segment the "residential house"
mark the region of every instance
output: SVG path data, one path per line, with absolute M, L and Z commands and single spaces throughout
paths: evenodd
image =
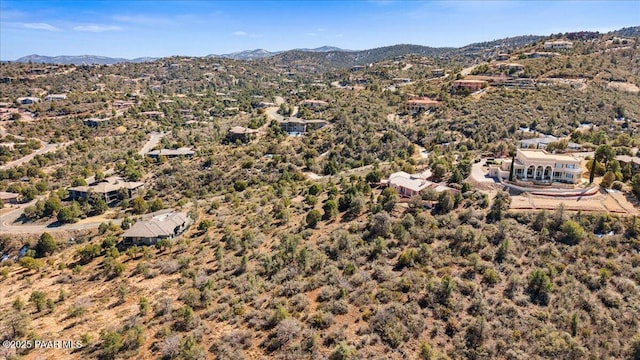
M 177 149 L 163 149 L 151 151 L 146 155 L 153 158 L 157 158 L 161 156 L 170 157 L 191 157 L 196 153 L 190 148 L 186 147 L 182 147 Z
M 131 245 L 155 245 L 161 240 L 169 240 L 173 239 L 186 231 L 193 222 L 185 212 L 172 212 L 152 217 L 152 218 L 136 222 L 128 229 L 123 233 L 123 244 L 128 246 Z
M 427 97 L 413 97 L 406 101 L 405 106 L 406 111 L 412 111 L 416 112 L 422 110 L 424 111 L 433 109 L 438 107 L 441 105 L 441 101 L 433 100 Z
M 395 188 L 400 196 L 405 197 L 410 197 L 420 195 L 422 191 L 429 188 L 439 192 L 448 191 L 457 192 L 457 190 L 450 187 L 429 181 L 421 174 L 411 174 L 401 171 L 390 175 L 388 180 L 382 180 L 380 184 Z
M 546 41 L 543 46 L 546 49 L 571 49 L 573 45 L 573 42 L 565 40 L 557 40 L 553 41 Z
M 431 71 L 431 75 L 434 77 L 441 77 L 445 75 L 445 70 L 443 69 L 432 69 Z
M 21 97 L 16 99 L 17 103 L 21 105 L 28 105 L 32 104 L 37 103 L 40 101 L 40 98 L 36 97 Z
M 4 204 L 18 204 L 20 195 L 15 193 L 0 191 L 0 201 Z
M 517 63 L 495 63 L 490 66 L 494 69 L 502 70 L 517 71 L 521 71 L 524 69 L 524 65 Z
M 83 120 L 83 122 L 86 126 L 93 127 L 99 127 L 107 125 L 110 120 L 110 118 L 91 118 Z
M 239 140 L 242 142 L 248 142 L 254 138 L 258 130 L 239 126 L 233 126 L 229 131 L 227 135 L 227 140 L 233 143 Z
M 570 183 L 575 184 L 580 182 L 583 170 L 581 166 L 581 160 L 572 155 L 564 154 L 552 154 L 540 149 L 517 149 L 514 164 L 514 179 L 526 181 L 541 182 L 548 183 L 557 182 Z M 509 159 L 504 161 L 499 165 L 489 166 L 489 175 L 496 178 L 509 179 L 512 161 Z
M 630 164 L 632 172 L 635 173 L 640 172 L 640 157 L 634 156 L 622 155 L 618 155 L 615 159 L 620 163 L 621 167 L 625 168 L 624 167 Z
M 161 119 L 159 118 L 164 118 L 165 115 L 164 112 L 160 111 L 145 111 L 140 113 L 142 115 L 150 118 Z
M 517 147 L 523 149 L 545 149 L 550 143 L 554 142 L 558 142 L 564 140 L 551 135 L 542 135 L 544 136 L 534 138 L 518 140 Z M 568 142 L 567 149 L 576 151 L 576 150 L 582 150 L 582 146 L 583 145 L 571 142 Z
M 546 58 L 558 56 L 561 54 L 554 52 L 533 52 L 531 53 L 527 53 L 523 54 L 525 55 L 529 58 Z
M 487 86 L 487 82 L 482 80 L 455 80 L 453 83 L 453 87 L 456 89 L 466 89 L 472 91 L 477 91 L 482 89 Z
M 43 99 L 46 101 L 57 101 L 66 100 L 67 96 L 66 94 L 49 94 Z
M 309 130 L 313 130 L 318 129 L 324 127 L 327 123 L 323 120 L 308 120 L 297 118 L 290 118 L 280 122 L 280 128 L 285 132 L 292 134 L 301 134 Z
M 392 81 L 396 84 L 407 84 L 411 82 L 411 79 L 409 78 L 393 78 Z
M 328 102 L 319 100 L 306 100 L 302 101 L 301 106 L 314 110 L 320 110 L 325 108 L 328 106 Z
M 105 200 L 108 204 L 114 201 L 118 200 L 120 194 L 123 192 L 130 198 L 135 197 L 144 187 L 144 182 L 129 182 L 118 176 L 111 176 L 104 179 L 94 182 L 89 185 L 72 187 L 68 189 L 70 200 L 83 199 L 88 199 L 93 193 Z
M 510 59 L 510 54 L 506 53 L 498 53 L 496 56 L 496 60 L 499 61 L 506 61 Z
M 119 100 L 115 100 L 113 103 L 113 107 L 117 109 L 125 109 L 135 105 L 135 102 L 133 101 L 127 101 Z
M 260 109 L 269 107 L 273 107 L 277 106 L 276 104 L 271 102 L 266 102 L 262 101 L 254 105 L 254 108 Z

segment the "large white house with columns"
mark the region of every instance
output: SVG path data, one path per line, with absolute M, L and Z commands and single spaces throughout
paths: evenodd
M 556 182 L 570 183 L 575 184 L 581 182 L 582 173 L 581 160 L 569 154 L 551 154 L 539 149 L 517 149 L 514 167 L 514 179 L 526 181 L 543 182 L 549 183 Z M 503 161 L 500 165 L 489 166 L 489 175 L 497 178 L 508 179 L 511 167 L 511 159 Z

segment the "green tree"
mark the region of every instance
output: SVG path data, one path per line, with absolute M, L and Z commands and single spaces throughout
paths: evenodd
M 105 200 L 101 198 L 96 198 L 92 203 L 92 210 L 93 214 L 98 215 L 102 214 L 106 212 L 108 208 L 108 206 Z
M 492 204 L 489 212 L 487 215 L 487 219 L 493 222 L 497 222 L 503 218 L 504 214 L 509 208 L 511 199 L 508 193 L 504 191 L 499 191 L 496 195 Z
M 614 173 L 610 171 L 606 172 L 600 184 L 601 187 L 606 188 L 611 188 L 611 187 L 613 183 L 616 179 L 616 177 Z
M 47 301 L 47 297 L 45 293 L 43 292 L 37 291 L 33 291 L 35 292 L 32 292 L 29 299 L 35 306 L 38 312 L 42 311 L 46 305 Z
M 157 199 L 154 199 L 150 206 L 150 211 L 153 212 L 155 212 L 164 209 L 164 205 L 163 201 L 159 198 L 155 198 Z
M 39 270 L 43 265 L 43 264 L 42 260 L 36 259 L 30 256 L 24 256 L 20 258 L 19 263 L 22 266 L 30 270 Z
M 640 200 L 640 174 L 637 174 L 633 176 L 631 182 L 632 189 L 632 193 L 635 195 L 638 200 Z
M 541 269 L 535 269 L 529 276 L 529 281 L 527 291 L 529 293 L 531 300 L 534 304 L 543 305 L 545 306 L 548 305 L 550 298 L 550 294 L 553 289 L 553 285 L 546 271 Z
M 44 204 L 44 211 L 43 215 L 46 216 L 52 216 L 57 213 L 61 210 L 62 206 L 61 200 L 57 197 L 57 196 L 53 195 L 48 198 Z
M 44 232 L 39 238 L 36 247 L 36 253 L 38 257 L 43 257 L 52 254 L 57 248 L 57 244 L 55 240 L 51 234 Z
M 313 228 L 315 228 L 322 217 L 322 214 L 317 209 L 314 209 L 310 210 L 306 217 L 306 222 L 308 227 Z
M 375 184 L 379 183 L 382 178 L 383 174 L 382 173 L 379 169 L 374 169 L 366 175 L 365 179 L 368 183 Z
M 570 245 L 574 245 L 577 244 L 586 237 L 586 233 L 580 224 L 572 220 L 567 220 L 561 225 L 560 230 L 563 236 L 560 240 Z
M 435 208 L 437 212 L 442 213 L 448 213 L 455 208 L 455 200 L 453 194 L 449 191 L 442 191 L 438 196 L 438 201 Z
M 58 212 L 57 216 L 57 220 L 62 223 L 72 223 L 76 221 L 77 219 L 71 207 L 64 207 Z
M 148 208 L 148 206 L 146 202 L 143 197 L 137 197 L 133 199 L 133 212 L 137 214 L 143 214 L 147 212 Z
M 615 158 L 616 153 L 614 149 L 609 145 L 605 144 L 606 145 L 601 145 L 596 149 L 594 157 L 597 161 L 603 162 L 606 164 L 605 165 L 610 161 Z
M 325 220 L 329 220 L 335 218 L 338 214 L 338 207 L 335 201 L 336 200 L 329 199 L 323 203 L 323 219 Z
M 101 338 L 102 342 L 101 346 L 102 357 L 105 359 L 115 359 L 117 354 L 122 350 L 123 346 L 123 340 L 122 336 L 118 333 L 114 331 L 106 331 L 101 334 Z

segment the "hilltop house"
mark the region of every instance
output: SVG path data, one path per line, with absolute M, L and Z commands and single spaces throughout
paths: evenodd
M 165 239 L 169 240 L 173 239 L 186 231 L 194 221 L 183 212 L 173 212 L 156 216 L 146 220 L 137 222 L 124 232 L 123 237 L 123 245 L 155 245 L 159 241 Z
M 140 113 L 142 115 L 150 118 L 161 119 L 159 118 L 164 118 L 165 115 L 164 112 L 160 111 L 145 111 Z
M 235 126 L 228 130 L 227 139 L 230 142 L 235 142 L 239 140 L 242 142 L 247 142 L 254 138 L 258 130 L 254 129 L 247 128 L 239 126 Z
M 172 157 L 192 157 L 195 153 L 191 148 L 187 147 L 182 147 L 177 149 L 166 149 L 154 150 L 147 153 L 147 156 L 154 158 L 157 158 L 161 156 Z
M 482 89 L 487 86 L 487 82 L 482 80 L 455 80 L 453 83 L 453 88 L 456 89 L 466 89 L 472 91 L 477 91 Z
M 573 45 L 574 44 L 570 41 L 564 40 L 557 40 L 553 41 L 546 41 L 543 46 L 546 49 L 571 49 Z
M 436 108 L 440 106 L 441 102 L 425 97 L 413 97 L 406 101 L 405 106 L 406 111 L 413 111 L 428 110 Z
M 83 120 L 83 122 L 86 126 L 93 127 L 98 127 L 106 125 L 109 122 L 110 118 L 91 118 Z
M 555 182 L 560 182 L 576 184 L 581 181 L 582 173 L 581 160 L 571 155 L 563 154 L 552 154 L 540 149 L 517 149 L 515 158 L 514 169 L 514 179 L 529 181 L 550 183 Z M 494 165 L 489 167 L 489 176 L 496 178 L 509 179 L 512 160 L 508 159 L 503 161 L 500 165 Z
M 517 141 L 517 147 L 523 149 L 545 149 L 550 143 L 554 142 L 558 142 L 563 140 L 552 135 L 545 135 L 536 138 L 524 139 Z M 568 141 L 567 150 L 582 150 L 582 145 Z
M 319 129 L 326 125 L 326 121 L 322 120 L 308 120 L 297 118 L 290 118 L 280 122 L 280 126 L 281 130 L 290 134 L 301 134 L 309 130 Z
M 302 101 L 301 106 L 314 110 L 320 110 L 325 108 L 328 106 L 328 102 L 319 100 L 306 100 Z
M 118 199 L 120 193 L 124 191 L 129 199 L 137 195 L 140 190 L 144 188 L 144 183 L 140 182 L 128 182 L 118 176 L 112 176 L 98 181 L 94 182 L 89 185 L 72 187 L 68 189 L 70 199 L 72 200 L 89 198 L 91 194 L 95 194 L 101 197 L 108 204 Z
M 21 105 L 28 105 L 36 103 L 40 101 L 40 98 L 36 97 L 21 97 L 16 99 L 17 103 Z
M 44 99 L 46 101 L 55 101 L 66 100 L 67 96 L 66 94 L 49 94 L 51 95 L 47 95 Z

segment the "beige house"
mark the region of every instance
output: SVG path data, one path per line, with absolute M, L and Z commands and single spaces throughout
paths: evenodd
M 89 198 L 91 194 L 95 194 L 101 197 L 108 204 L 118 199 L 119 194 L 121 190 L 126 191 L 129 198 L 136 196 L 140 190 L 142 190 L 144 186 L 144 182 L 129 182 L 118 176 L 112 176 L 85 186 L 79 186 L 68 188 L 69 196 L 70 200 L 81 199 L 85 199 Z
M 165 239 L 171 240 L 186 231 L 194 221 L 183 212 L 172 212 L 165 214 L 155 216 L 147 220 L 137 222 L 124 232 L 123 237 L 123 245 L 154 245 L 159 241 Z
M 420 195 L 423 190 L 430 188 L 438 192 L 447 191 L 458 192 L 455 189 L 429 181 L 422 174 L 411 174 L 401 171 L 390 175 L 388 180 L 382 180 L 380 184 L 395 188 L 400 196 L 407 197 L 411 197 L 416 195 Z
M 571 155 L 563 154 L 551 154 L 539 149 L 517 149 L 514 166 L 514 179 L 526 181 L 543 182 L 548 183 L 557 182 L 570 183 L 575 184 L 580 182 L 583 170 L 581 166 L 581 160 Z M 489 171 L 489 176 L 497 178 L 508 179 L 510 174 L 511 166 L 511 159 L 503 161 L 501 165 L 490 166 Z
M 258 131 L 258 130 L 239 126 L 235 126 L 228 130 L 227 139 L 230 142 L 234 142 L 239 139 L 241 142 L 247 142 L 254 138 Z

